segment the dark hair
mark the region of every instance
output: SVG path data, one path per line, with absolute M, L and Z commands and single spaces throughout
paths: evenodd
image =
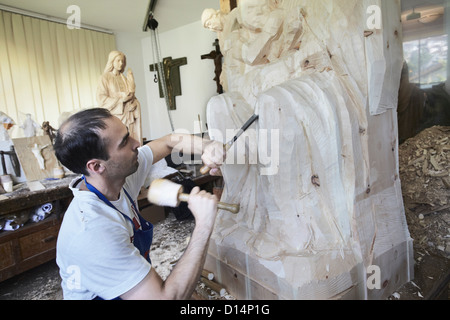
M 89 175 L 86 169 L 86 165 L 88 161 L 93 159 L 108 160 L 109 156 L 107 149 L 107 142 L 99 135 L 100 131 L 106 129 L 107 126 L 105 120 L 114 116 L 106 108 L 94 108 L 79 112 L 73 115 L 63 123 L 57 133 L 55 140 L 54 148 L 57 159 L 66 167 L 74 173 Z

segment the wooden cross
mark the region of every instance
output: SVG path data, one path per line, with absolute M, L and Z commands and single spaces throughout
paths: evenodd
M 220 50 L 219 40 L 217 38 L 213 44 L 217 50 L 213 51 L 212 51 L 208 54 L 203 55 L 202 54 L 201 59 L 213 59 L 215 64 L 215 78 L 212 80 L 215 80 L 217 85 L 217 93 L 222 94 L 223 92 L 223 88 L 221 84 L 220 83 L 220 77 L 222 70 L 222 60 L 223 56 Z
M 176 110 L 176 102 L 175 97 L 182 95 L 181 87 L 180 72 L 179 67 L 187 64 L 187 59 L 186 57 L 173 60 L 171 56 L 163 59 L 163 67 L 166 84 L 167 88 L 167 92 L 170 110 Z M 157 66 L 157 64 L 150 65 L 150 71 L 152 72 L 157 71 L 159 79 L 161 79 Z M 162 82 L 159 80 L 159 86 L 160 96 L 162 99 L 164 96 L 164 92 L 162 86 Z

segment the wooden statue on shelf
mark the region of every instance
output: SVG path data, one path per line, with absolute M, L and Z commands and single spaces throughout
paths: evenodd
M 125 78 L 124 73 L 126 66 L 126 57 L 122 52 L 116 51 L 112 51 L 109 55 L 108 61 L 97 89 L 97 100 L 99 107 L 105 108 L 111 111 L 111 113 L 120 119 L 128 128 L 131 137 L 142 143 L 141 112 L 141 107 L 139 102 L 135 95 L 136 87 L 132 71 L 129 68 Z
M 50 121 L 44 121 L 42 125 L 42 128 L 44 132 L 44 135 L 48 135 L 50 139 L 52 142 L 53 143 L 56 136 L 56 134 L 57 130 L 52 127 L 49 122 Z

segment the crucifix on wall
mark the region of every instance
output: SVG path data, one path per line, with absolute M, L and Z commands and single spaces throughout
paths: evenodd
M 217 93 L 222 94 L 223 92 L 223 88 L 220 82 L 220 77 L 222 70 L 222 60 L 223 56 L 220 50 L 219 40 L 217 38 L 213 44 L 214 45 L 216 49 L 208 54 L 203 55 L 202 54 L 201 59 L 211 59 L 214 61 L 215 67 L 215 78 L 212 80 L 215 80 L 217 85 Z
M 167 92 L 170 110 L 176 110 L 176 102 L 175 97 L 182 95 L 181 87 L 180 72 L 179 67 L 187 64 L 187 58 L 172 59 L 172 57 L 168 57 L 163 59 L 163 67 L 166 84 L 167 88 Z M 153 72 L 157 71 L 158 75 L 158 79 L 161 79 L 157 66 L 158 65 L 154 64 L 150 66 L 150 71 Z M 159 87 L 160 97 L 163 98 L 164 94 L 161 81 L 159 81 Z

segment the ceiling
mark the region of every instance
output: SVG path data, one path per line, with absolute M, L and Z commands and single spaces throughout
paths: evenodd
M 67 8 L 74 4 L 79 6 L 81 11 L 81 23 L 84 25 L 95 26 L 115 32 L 126 32 L 146 35 L 142 30 L 150 0 L 0 0 L 0 4 L 36 13 L 58 18 L 64 21 L 68 19 L 71 13 L 67 13 Z M 220 0 L 157 0 L 154 12 L 154 17 L 159 23 L 158 29 L 160 33 L 177 28 L 190 23 L 200 20 L 203 10 L 207 8 L 220 9 Z M 443 6 L 443 0 L 402 0 L 402 11 L 405 13 L 411 13 L 414 7 L 419 10 L 439 5 Z
M 81 24 L 98 27 L 115 32 L 143 33 L 144 20 L 151 0 L 40 0 L 0 0 L 0 4 L 3 5 L 66 20 L 71 16 L 72 12 L 67 13 L 67 8 L 74 4 L 80 7 L 81 15 Z M 158 29 L 160 33 L 200 20 L 203 10 L 207 8 L 220 9 L 220 0 L 158 0 L 154 9 L 154 17 L 159 23 Z

